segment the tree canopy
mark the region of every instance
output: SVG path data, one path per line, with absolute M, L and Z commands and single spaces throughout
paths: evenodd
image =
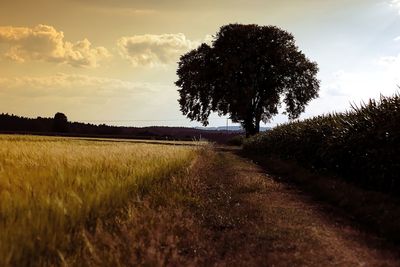
M 267 26 L 230 24 L 220 28 L 211 45 L 204 44 L 180 57 L 177 73 L 179 78 L 176 82 L 180 96 L 179 102 L 182 113 L 192 120 L 197 120 L 208 126 L 208 119 L 211 112 L 216 112 L 220 115 L 227 115 L 235 122 L 241 123 L 248 136 L 258 132 L 260 121 L 266 122 L 279 113 L 279 109 L 284 103 L 284 111 L 290 119 L 298 118 L 310 101 L 318 96 L 319 82 L 316 77 L 318 70 L 317 63 L 310 61 L 296 45 L 293 35 L 275 26 Z
M 53 131 L 63 133 L 68 132 L 69 127 L 68 122 L 67 116 L 63 113 L 57 112 L 54 117 L 53 122 Z

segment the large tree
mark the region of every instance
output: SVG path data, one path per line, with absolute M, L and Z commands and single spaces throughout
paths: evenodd
M 308 102 L 318 96 L 319 82 L 316 77 L 318 70 L 317 64 L 309 60 L 296 45 L 293 35 L 275 26 L 267 26 L 230 24 L 220 28 L 211 45 L 202 44 L 197 48 L 181 56 L 177 73 L 179 78 L 176 82 L 180 96 L 179 101 L 182 113 L 192 120 L 197 120 L 208 126 L 208 117 L 212 112 L 216 112 L 220 115 L 227 115 L 235 122 L 241 123 L 248 136 L 259 132 L 260 121 L 266 122 L 276 115 L 283 102 L 284 104 L 284 113 L 288 114 L 289 119 L 296 119 L 304 110 Z

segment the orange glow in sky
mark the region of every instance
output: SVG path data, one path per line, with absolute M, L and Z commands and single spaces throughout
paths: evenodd
M 11 113 L 29 117 L 52 116 L 57 112 L 64 112 L 70 120 L 112 124 L 141 126 L 145 125 L 198 126 L 181 115 L 179 110 L 177 89 L 174 84 L 179 56 L 205 42 L 209 42 L 220 26 L 230 23 L 254 23 L 262 25 L 276 25 L 294 34 L 298 45 L 308 57 L 319 64 L 321 85 L 320 98 L 313 101 L 306 110 L 305 117 L 333 111 L 341 111 L 349 107 L 350 102 L 358 102 L 380 94 L 389 95 L 395 93 L 400 82 L 400 0 L 303 0 L 261 1 L 229 0 L 216 1 L 152 0 L 148 1 L 126 0 L 2 0 L 0 4 L 0 113 Z M 210 120 L 210 126 L 225 125 L 224 119 L 213 116 Z M 285 121 L 284 116 L 278 116 L 271 125 Z

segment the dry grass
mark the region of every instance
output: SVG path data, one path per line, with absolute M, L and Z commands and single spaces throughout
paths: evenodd
M 75 139 L 51 137 L 16 136 L 0 136 L 0 266 L 18 266 L 49 265 L 65 261 L 65 257 L 75 251 L 75 245 L 90 244 L 89 240 L 82 229 L 93 230 L 100 220 L 114 217 L 116 211 L 132 199 L 145 194 L 157 180 L 168 177 L 188 167 L 196 155 L 195 149 L 183 146 L 172 146 L 101 141 L 97 142 Z
M 204 167 L 202 155 L 193 162 L 189 169 L 168 178 L 157 180 L 143 197 L 138 200 L 133 200 L 126 206 L 118 211 L 115 215 L 103 221 L 98 221 L 93 230 L 86 230 L 82 231 L 86 238 L 80 250 L 65 259 L 65 265 L 70 266 L 174 266 L 205 266 L 204 261 L 208 259 L 213 248 L 205 237 L 204 232 L 191 210 L 199 205 L 199 199 L 196 192 L 202 187 L 198 176 L 194 175 L 197 170 Z

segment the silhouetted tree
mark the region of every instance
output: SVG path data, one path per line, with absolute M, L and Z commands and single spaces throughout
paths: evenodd
M 63 133 L 68 132 L 69 125 L 68 123 L 67 116 L 64 114 L 59 112 L 55 114 L 53 121 L 53 131 Z
M 307 103 L 318 96 L 319 82 L 316 77 L 318 70 L 317 64 L 309 60 L 297 47 L 293 35 L 275 26 L 266 26 L 231 24 L 222 27 L 213 40 L 212 45 L 202 44 L 197 48 L 181 56 L 177 73 L 179 78 L 176 83 L 180 96 L 179 101 L 182 113 L 192 120 L 197 120 L 208 126 L 208 118 L 211 112 L 216 112 L 220 115 L 229 115 L 233 121 L 241 123 L 248 136 L 259 132 L 260 121 L 266 122 L 276 115 L 283 101 L 286 113 L 290 119 L 298 118 L 305 109 Z

